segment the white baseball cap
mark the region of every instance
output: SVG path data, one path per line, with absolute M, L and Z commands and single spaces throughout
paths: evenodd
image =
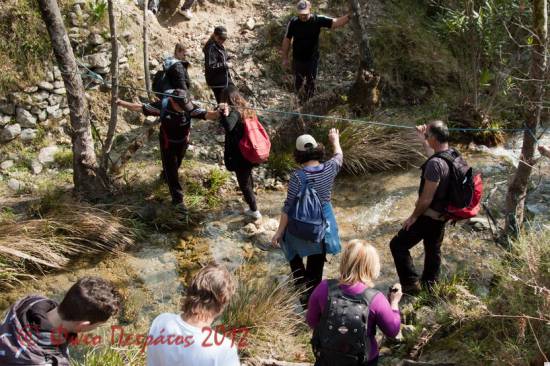
M 308 150 L 316 148 L 318 145 L 314 137 L 308 134 L 306 134 L 299 136 L 296 140 L 296 150 L 301 151 L 308 151 Z
M 310 1 L 306 0 L 300 0 L 297 5 L 297 13 L 301 15 L 304 14 L 309 14 L 311 9 L 311 5 Z

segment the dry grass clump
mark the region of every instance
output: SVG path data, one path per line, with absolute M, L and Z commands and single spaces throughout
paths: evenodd
M 265 277 L 251 279 L 239 285 L 236 293 L 222 315 L 221 324 L 231 329 L 248 327 L 250 331 L 246 339 L 246 346 L 241 351 L 248 356 L 268 355 L 289 356 L 293 348 L 291 339 L 296 336 L 299 327 L 303 322 L 303 317 L 294 310 L 299 302 L 299 293 L 295 290 L 291 281 L 277 282 L 271 278 Z
M 511 365 L 541 365 L 550 358 L 550 244 L 550 225 L 535 225 L 517 241 L 513 243 L 510 251 L 505 253 L 502 258 L 490 265 L 494 278 L 488 294 L 478 297 L 458 283 L 453 286 L 446 285 L 445 291 L 440 291 L 443 287 L 436 288 L 436 295 L 447 294 L 438 298 L 438 302 L 433 310 L 437 315 L 436 329 L 433 336 L 425 346 L 423 354 L 436 354 L 441 351 L 453 356 L 453 363 L 473 365 L 486 365 L 498 360 L 504 360 Z M 420 322 L 419 328 L 429 326 Z
M 42 218 L 0 223 L 0 277 L 3 285 L 8 285 L 22 275 L 22 268 L 27 272 L 35 270 L 42 271 L 49 269 L 61 269 L 69 263 L 70 258 L 80 255 L 107 251 L 114 252 L 121 250 L 134 243 L 135 233 L 125 220 L 120 219 L 108 212 L 84 203 L 61 203 L 49 208 L 47 212 Z

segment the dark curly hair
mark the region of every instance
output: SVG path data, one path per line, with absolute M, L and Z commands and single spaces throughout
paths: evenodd
M 311 148 L 306 151 L 300 151 L 296 149 L 295 150 L 293 155 L 295 160 L 298 164 L 303 164 L 309 161 L 314 160 L 323 161 L 325 154 L 325 148 L 322 143 L 318 143 L 317 148 Z
M 83 277 L 76 282 L 68 291 L 58 307 L 58 311 L 62 319 L 68 321 L 88 321 L 92 324 L 105 321 L 118 312 L 120 305 L 120 295 L 112 283 L 99 277 Z

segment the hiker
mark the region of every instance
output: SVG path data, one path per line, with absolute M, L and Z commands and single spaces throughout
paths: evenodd
M 329 132 L 328 137 L 333 149 L 334 156 L 324 163 L 320 163 L 325 154 L 325 148 L 310 135 L 302 135 L 297 138 L 294 154 L 295 161 L 302 166 L 291 174 L 287 195 L 282 212 L 278 229 L 272 239 L 272 246 L 281 246 L 288 261 L 296 283 L 298 287 L 305 286 L 306 291 L 301 299 L 302 304 L 306 309 L 308 297 L 321 280 L 326 254 L 335 254 L 341 251 L 337 225 L 331 203 L 331 196 L 335 178 L 343 165 L 343 154 L 339 140 L 339 130 L 332 128 Z M 317 196 L 322 206 L 320 213 L 309 214 L 309 220 L 303 220 L 312 223 L 307 226 L 301 225 L 298 219 L 299 213 L 304 213 L 304 209 L 298 210 L 301 206 L 309 206 L 300 197 L 310 197 Z M 307 263 L 304 267 L 303 258 L 307 256 Z M 318 200 L 312 199 L 309 203 Z
M 227 31 L 225 27 L 221 26 L 216 26 L 213 33 L 203 48 L 205 59 L 205 74 L 206 82 L 213 92 L 217 103 L 221 103 L 221 94 L 223 90 L 230 85 L 233 85 L 229 69 L 232 65 L 228 60 L 229 58 L 226 50 L 223 45 L 227 38 Z
M 198 366 L 240 366 L 237 350 L 237 343 L 232 341 L 228 335 L 218 333 L 211 328 L 212 323 L 222 312 L 235 292 L 235 283 L 230 274 L 225 267 L 214 265 L 209 265 L 199 270 L 184 293 L 180 314 L 170 313 L 164 313 L 156 317 L 152 323 L 149 333 L 153 340 L 163 336 L 169 341 L 149 345 L 147 349 L 147 366 L 156 366 L 189 365 Z
M 290 44 L 292 40 L 293 68 L 295 79 L 295 90 L 301 102 L 305 102 L 312 97 L 315 91 L 315 82 L 317 74 L 319 59 L 319 37 L 321 28 L 326 28 L 335 29 L 344 26 L 349 22 L 350 18 L 349 14 L 335 19 L 320 15 L 315 14 L 311 14 L 311 3 L 307 0 L 300 0 L 297 5 L 297 10 L 298 16 L 293 17 L 288 23 L 286 33 L 282 45 L 282 60 L 283 68 L 288 69 L 289 65 L 289 54 Z
M 112 316 L 118 312 L 120 305 L 120 295 L 110 282 L 98 277 L 83 277 L 71 286 L 60 303 L 45 297 L 37 295 L 28 296 L 16 302 L 9 310 L 4 320 L 0 325 L 0 365 L 54 365 L 69 366 L 69 356 L 68 345 L 77 338 L 78 333 L 91 331 L 104 323 Z
M 540 154 L 547 157 L 548 158 L 550 158 L 550 147 L 546 147 L 546 146 L 541 145 L 537 147 Z
M 224 162 L 227 170 L 234 171 L 237 177 L 238 184 L 244 198 L 250 208 L 243 213 L 258 221 L 262 216 L 258 209 L 254 192 L 254 184 L 252 172 L 255 165 L 247 160 L 241 152 L 239 144 L 244 134 L 244 118 L 257 118 L 255 110 L 247 109 L 248 104 L 233 84 L 228 87 L 224 89 L 221 95 L 222 104 L 220 104 L 221 116 L 221 123 L 225 131 Z
M 440 248 L 444 237 L 446 222 L 445 210 L 448 200 L 448 192 L 450 180 L 449 164 L 438 154 L 455 151 L 449 147 L 449 131 L 445 123 L 441 121 L 435 121 L 427 125 L 416 126 L 417 133 L 422 140 L 429 158 L 423 166 L 418 198 L 413 213 L 403 222 L 401 231 L 389 242 L 398 275 L 404 292 L 413 295 L 419 293 L 422 284 L 428 289 L 437 281 L 440 272 L 441 258 Z M 425 256 L 423 273 L 419 281 L 409 250 L 421 241 L 423 239 Z
M 118 100 L 117 104 L 122 107 L 135 111 L 140 111 L 147 116 L 160 116 L 160 124 L 159 137 L 162 166 L 165 180 L 168 185 L 172 200 L 172 204 L 180 211 L 185 214 L 187 211 L 183 201 L 183 189 L 179 180 L 178 171 L 184 157 L 189 144 L 189 138 L 192 118 L 215 120 L 219 117 L 219 111 L 207 111 L 198 107 L 190 100 L 188 92 L 182 89 L 177 89 L 172 92 L 172 96 L 165 96 L 162 100 L 148 104 L 134 103 Z
M 373 366 L 377 365 L 379 352 L 375 334 L 378 326 L 387 337 L 395 337 L 400 329 L 400 322 L 399 302 L 402 296 L 400 284 L 395 284 L 390 290 L 387 297 L 381 292 L 374 289 L 374 283 L 380 272 L 380 260 L 376 249 L 365 241 L 355 239 L 345 245 L 340 262 L 340 274 L 339 279 L 323 280 L 315 289 L 310 298 L 306 318 L 308 324 L 314 331 L 312 340 L 313 352 L 316 358 L 315 366 L 330 366 L 334 365 Z M 333 330 L 330 324 L 338 324 Z
M 194 2 L 194 0 L 185 0 L 183 5 L 182 5 L 178 11 L 179 14 L 182 15 L 185 20 L 191 20 L 193 16 L 192 12 L 190 10 Z
M 175 46 L 174 55 L 166 58 L 163 61 L 163 69 L 156 73 L 153 79 L 152 88 L 155 93 L 164 93 L 168 90 L 181 89 L 188 90 L 191 86 L 188 70 L 190 63 L 186 60 L 188 55 L 186 46 L 182 42 L 178 42 Z M 155 94 L 160 99 L 162 99 L 162 94 Z

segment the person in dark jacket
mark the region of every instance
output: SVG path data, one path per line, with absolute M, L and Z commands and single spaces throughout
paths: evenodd
M 229 70 L 232 65 L 228 60 L 228 54 L 223 44 L 227 38 L 227 31 L 225 27 L 221 26 L 216 26 L 210 38 L 205 45 L 203 49 L 205 60 L 205 76 L 207 84 L 213 91 L 216 100 L 219 104 L 221 101 L 221 96 L 223 89 L 233 84 Z
M 190 64 L 187 60 L 187 55 L 188 57 L 186 46 L 182 42 L 178 42 L 175 46 L 174 57 L 167 58 L 164 62 L 167 77 L 171 85 L 172 89 L 182 89 L 187 90 L 191 87 L 190 80 L 188 72 L 188 68 Z
M 244 118 L 256 118 L 255 110 L 247 109 L 248 104 L 233 84 L 222 90 L 220 109 L 222 111 L 221 118 L 221 123 L 225 131 L 225 138 L 224 161 L 227 170 L 235 172 L 239 186 L 245 201 L 249 207 L 245 214 L 257 220 L 262 217 L 257 207 L 256 199 L 254 193 L 254 183 L 252 173 L 252 169 L 256 166 L 245 159 L 240 150 L 239 143 L 244 134 Z
M 69 359 L 68 345 L 77 337 L 77 333 L 91 331 L 105 322 L 112 316 L 118 312 L 120 305 L 120 297 L 118 291 L 110 282 L 98 277 L 84 277 L 79 280 L 68 290 L 60 304 L 48 298 L 36 295 L 28 296 L 16 302 L 9 310 L 4 320 L 0 325 L 0 365 L 8 365 L 43 366 L 47 365 L 70 366 Z
M 179 180 L 178 172 L 189 144 L 189 139 L 191 123 L 192 118 L 215 120 L 219 117 L 219 111 L 207 111 L 196 106 L 190 99 L 187 91 L 180 89 L 175 89 L 172 96 L 165 97 L 160 101 L 146 104 L 138 103 L 131 103 L 120 100 L 116 101 L 119 106 L 136 111 L 140 111 L 146 115 L 159 116 L 161 124 L 159 134 L 159 139 L 163 171 L 165 176 L 165 180 L 168 185 L 172 199 L 172 204 L 176 205 L 183 214 L 187 211 L 183 202 L 183 189 Z

